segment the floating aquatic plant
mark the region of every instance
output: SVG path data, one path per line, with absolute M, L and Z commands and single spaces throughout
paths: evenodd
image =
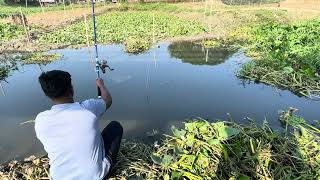
M 286 130 L 277 132 L 272 130 L 269 126 L 267 121 L 264 121 L 263 125 L 259 126 L 252 120 L 246 125 L 240 125 L 232 121 L 219 121 L 211 123 L 201 119 L 191 120 L 185 123 L 183 128 L 179 129 L 173 126 L 171 136 L 166 135 L 161 143 L 155 142 L 153 146 L 135 142 L 125 141 L 122 143 L 118 157 L 118 162 L 112 171 L 110 179 L 187 179 L 191 180 L 208 179 L 227 179 L 231 180 L 238 179 L 244 180 L 255 179 L 320 179 L 320 138 L 319 127 L 307 124 L 301 117 L 294 115 L 294 111 L 292 109 L 280 113 L 280 121 L 287 123 L 293 130 L 291 134 Z M 14 162 L 0 166 L 0 178 L 15 179 L 31 179 L 48 178 L 48 162 L 47 158 L 41 158 L 20 162 Z
M 24 55 L 21 57 L 22 61 L 26 64 L 47 64 L 51 62 L 55 61 L 59 59 L 64 55 L 60 54 L 56 54 L 40 53 L 29 53 L 31 54 Z

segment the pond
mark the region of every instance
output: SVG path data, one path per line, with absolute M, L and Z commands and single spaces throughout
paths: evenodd
M 272 128 L 279 128 L 280 124 L 277 119 L 279 110 L 284 110 L 291 106 L 300 109 L 299 114 L 310 121 L 317 119 L 320 115 L 319 108 L 319 102 L 299 97 L 286 90 L 281 90 L 265 85 L 246 82 L 236 77 L 236 73 L 240 65 L 250 59 L 241 51 L 234 51 L 211 49 L 205 49 L 199 45 L 187 42 L 169 44 L 161 43 L 156 47 L 145 53 L 135 55 L 124 53 L 121 45 L 99 46 L 100 57 L 108 60 L 110 66 L 116 70 L 103 75 L 103 78 L 113 97 L 113 104 L 111 108 L 101 119 L 101 127 L 113 120 L 121 122 L 125 131 L 124 138 L 133 138 L 147 140 L 152 133 L 169 133 L 171 125 L 178 125 L 190 118 L 202 117 L 211 121 L 218 119 L 228 119 L 227 113 L 230 113 L 234 120 L 241 123 L 247 123 L 246 116 L 255 119 L 261 123 L 264 118 L 268 119 Z M 89 62 L 90 56 L 86 48 L 72 49 L 54 50 L 49 53 L 60 53 L 64 55 L 61 60 L 45 65 L 39 65 L 35 64 L 19 66 L 18 70 L 11 71 L 11 75 L 1 82 L 3 92 L 0 96 L 0 163 L 15 158 L 19 159 L 32 154 L 39 155 L 44 153 L 40 142 L 36 139 L 32 123 L 22 123 L 34 119 L 38 113 L 50 108 L 52 104 L 43 94 L 37 79 L 41 72 L 56 69 L 66 70 L 71 73 L 75 91 L 75 100 L 80 101 L 96 96 L 94 64 Z

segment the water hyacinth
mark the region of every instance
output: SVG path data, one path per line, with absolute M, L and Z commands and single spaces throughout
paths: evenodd
M 122 143 L 118 157 L 118 162 L 112 171 L 110 179 L 185 179 L 193 180 L 206 179 L 226 179 L 233 180 L 238 179 L 242 180 L 257 179 L 320 179 L 320 130 L 318 126 L 313 126 L 306 123 L 303 118 L 293 114 L 296 109 L 290 109 L 281 113 L 279 118 L 286 128 L 279 132 L 273 131 L 265 120 L 262 126 L 258 126 L 253 120 L 247 125 L 240 125 L 232 121 L 219 121 L 211 123 L 201 119 L 196 119 L 185 123 L 184 128 L 178 129 L 172 126 L 172 136 L 166 135 L 160 144 L 156 142 L 152 146 L 137 142 L 125 141 Z M 0 167 L 0 177 L 10 179 L 37 179 L 40 177 L 44 179 L 48 178 L 47 173 L 47 157 L 35 160 L 22 162 L 15 162 L 4 165 Z

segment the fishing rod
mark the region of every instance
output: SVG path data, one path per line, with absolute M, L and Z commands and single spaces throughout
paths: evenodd
M 95 55 L 95 61 L 96 67 L 95 65 L 96 77 L 98 80 L 100 77 L 100 68 L 103 74 L 104 73 L 106 72 L 105 69 L 107 68 L 111 71 L 115 70 L 109 67 L 111 66 L 108 65 L 106 60 L 103 60 L 99 61 L 98 52 L 98 50 L 96 38 L 97 37 L 96 30 L 96 26 L 95 9 L 95 0 L 92 0 L 92 10 L 93 28 L 93 37 L 94 41 Z M 98 93 L 98 97 L 102 96 L 101 95 L 101 92 L 99 87 L 97 87 Z

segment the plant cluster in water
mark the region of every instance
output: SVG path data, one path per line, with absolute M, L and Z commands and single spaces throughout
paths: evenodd
M 29 53 L 31 54 L 26 54 L 21 57 L 21 60 L 26 64 L 47 64 L 51 62 L 55 61 L 59 59 L 64 55 L 60 54 L 56 54 L 40 53 Z
M 125 43 L 127 52 L 137 52 L 147 50 L 151 45 L 154 35 L 156 40 L 181 36 L 187 36 L 207 32 L 206 28 L 199 23 L 189 20 L 184 20 L 168 14 L 157 12 L 155 13 L 153 22 L 153 13 L 149 12 L 131 11 L 129 12 L 112 12 L 97 17 L 97 39 L 98 43 Z M 40 42 L 47 43 L 64 44 L 73 45 L 86 44 L 86 29 L 84 21 L 74 24 L 45 35 L 40 38 Z M 89 24 L 89 36 L 91 39 L 92 26 L 93 25 Z

